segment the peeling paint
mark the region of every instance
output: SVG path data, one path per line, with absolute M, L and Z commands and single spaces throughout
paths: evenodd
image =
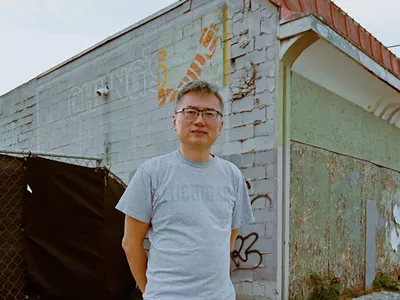
M 370 163 L 293 141 L 291 142 L 290 215 L 290 274 L 289 293 L 296 299 L 306 299 L 310 296 L 311 288 L 307 283 L 310 274 L 333 275 L 340 278 L 344 287 L 364 287 L 366 275 L 367 203 L 370 199 L 376 203 L 376 219 L 368 221 L 375 223 L 376 233 L 374 238 L 376 250 L 371 252 L 376 258 L 371 260 L 376 262 L 376 269 L 385 272 L 394 272 L 400 265 L 400 257 L 397 252 L 400 244 L 400 173 L 389 169 L 382 168 Z
M 398 246 L 400 243 L 400 239 L 399 235 L 398 230 L 397 228 L 393 228 L 391 231 L 390 238 L 390 243 L 393 251 L 397 251 Z
M 393 209 L 393 217 L 395 222 L 400 225 L 400 210 L 398 206 L 396 204 Z

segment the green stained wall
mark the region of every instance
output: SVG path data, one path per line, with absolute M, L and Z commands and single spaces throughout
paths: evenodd
M 400 225 L 393 221 L 393 207 L 400 204 L 400 173 L 394 169 L 400 170 L 399 137 L 400 131 L 343 99 L 295 74 L 292 79 L 291 104 L 290 221 L 290 299 L 307 299 L 312 289 L 308 279 L 311 273 L 339 276 L 345 286 L 364 287 L 365 277 L 366 238 L 368 234 L 366 227 L 367 222 L 374 222 L 376 229 L 376 267 L 385 272 L 395 271 L 400 265 L 400 253 L 392 251 L 391 237 L 393 233 L 400 235 Z M 367 201 L 376 201 L 377 216 L 375 220 L 367 219 Z M 390 167 L 391 169 L 375 165 L 374 163 Z
M 293 72 L 292 80 L 291 103 L 291 139 L 362 159 L 396 170 L 400 170 L 400 130 L 386 121 L 378 118 L 363 109 L 344 99 L 311 82 Z

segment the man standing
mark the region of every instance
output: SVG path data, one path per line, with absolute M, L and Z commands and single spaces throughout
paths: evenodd
M 245 181 L 239 169 L 233 164 L 210 153 L 211 147 L 221 132 L 223 125 L 222 115 L 223 109 L 223 100 L 217 88 L 211 84 L 203 81 L 195 81 L 186 84 L 178 93 L 175 113 L 173 117 L 173 127 L 181 141 L 179 149 L 165 155 L 150 159 L 139 167 L 120 200 L 116 208 L 126 214 L 124 237 L 122 243 L 132 273 L 143 295 L 143 300 L 235 300 L 235 291 L 229 275 L 230 261 L 230 253 L 233 249 L 239 227 L 243 224 L 254 222 L 254 219 Z M 148 231 L 151 245 L 148 258 L 143 247 L 143 241 Z

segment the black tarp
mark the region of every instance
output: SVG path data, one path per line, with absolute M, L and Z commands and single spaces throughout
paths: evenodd
M 32 192 L 26 191 L 24 196 L 23 207 L 23 223 L 24 251 L 26 260 L 28 277 L 25 291 L 28 296 L 54 300 L 88 300 L 92 299 L 101 300 L 123 299 L 130 300 L 134 290 L 135 282 L 130 272 L 121 244 L 123 232 L 124 215 L 116 210 L 115 206 L 125 188 L 102 168 L 96 169 L 78 166 L 36 157 L 27 158 L 26 165 L 25 179 Z M 136 299 L 142 299 L 139 295 Z

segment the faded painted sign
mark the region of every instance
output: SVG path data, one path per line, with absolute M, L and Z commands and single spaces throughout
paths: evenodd
M 222 79 L 224 74 L 224 61 L 223 57 L 225 53 L 226 41 L 223 43 L 226 26 L 225 22 L 226 18 L 226 9 L 223 6 L 215 11 L 181 27 L 176 28 L 165 34 L 167 38 L 159 41 L 158 62 L 158 67 L 159 71 L 158 78 L 158 101 L 160 106 L 176 101 L 177 95 L 180 88 L 186 83 L 195 80 L 203 79 L 213 81 Z M 179 42 L 174 43 L 173 37 L 184 35 Z

